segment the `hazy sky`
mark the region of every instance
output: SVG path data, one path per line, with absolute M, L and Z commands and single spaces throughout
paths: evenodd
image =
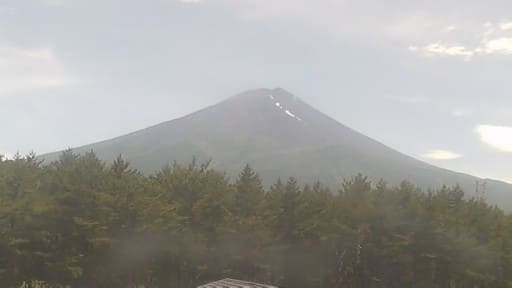
M 480 0 L 404 0 L 400 1 L 362 0 L 121 0 L 117 1 L 29 0 L 0 0 L 0 154 L 26 153 L 32 150 L 40 154 L 110 138 L 187 114 L 247 89 L 282 87 L 341 122 L 402 152 L 442 167 L 512 182 L 512 0 Z

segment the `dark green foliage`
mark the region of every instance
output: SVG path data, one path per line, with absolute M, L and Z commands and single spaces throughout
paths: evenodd
M 296 288 L 307 287 L 512 287 L 512 216 L 478 198 L 467 199 L 460 187 L 447 187 L 425 193 L 407 181 L 393 188 L 382 181 L 375 185 L 362 175 L 357 175 L 341 183 L 338 193 L 332 193 L 321 183 L 299 187 L 300 179 L 277 180 L 266 192 L 257 173 L 249 165 L 245 166 L 234 183 L 230 183 L 224 174 L 210 168 L 209 163 L 167 166 L 152 176 L 148 177 L 130 168 L 128 163 L 120 156 L 108 167 L 91 152 L 78 156 L 67 150 L 54 164 L 42 167 L 34 155 L 7 160 L 0 158 L 0 281 L 2 287 L 128 287 L 138 284 L 147 287 L 193 287 L 212 280 L 230 277 Z

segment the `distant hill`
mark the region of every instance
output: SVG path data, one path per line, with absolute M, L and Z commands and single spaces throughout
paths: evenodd
M 143 172 L 151 173 L 169 163 L 189 163 L 194 156 L 200 161 L 212 159 L 212 164 L 216 169 L 225 170 L 230 177 L 236 175 L 246 163 L 251 164 L 260 174 L 267 185 L 275 181 L 278 177 L 286 178 L 292 175 L 309 182 L 320 181 L 334 188 L 345 178 L 361 173 L 376 181 L 383 179 L 391 184 L 398 184 L 405 179 L 425 189 L 458 184 L 471 196 L 475 193 L 477 181 L 485 181 L 476 177 L 439 168 L 405 155 L 349 128 L 320 112 L 283 89 L 259 89 L 245 92 L 214 105 L 184 117 L 166 122 L 119 137 L 109 140 L 72 149 L 77 153 L 93 150 L 102 159 L 108 162 L 120 154 Z M 512 185 L 502 182 L 487 179 L 485 196 L 490 203 L 498 204 L 502 207 L 512 208 Z M 60 152 L 40 156 L 47 162 L 57 159 Z

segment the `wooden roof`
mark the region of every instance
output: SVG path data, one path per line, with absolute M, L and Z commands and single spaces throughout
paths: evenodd
M 210 283 L 202 285 L 196 288 L 278 288 L 278 287 L 244 281 L 232 279 L 226 278 L 228 279 L 225 279 Z

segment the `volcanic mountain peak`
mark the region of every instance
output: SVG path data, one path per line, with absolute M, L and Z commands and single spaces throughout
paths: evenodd
M 302 121 L 302 118 L 295 114 L 293 109 L 299 106 L 310 106 L 301 101 L 300 99 L 289 92 L 281 88 L 277 88 L 273 89 L 263 89 L 251 90 L 232 97 L 215 106 L 232 106 L 237 109 L 246 109 L 254 111 L 254 110 L 261 109 L 267 110 L 273 107 L 273 111 L 281 111 L 285 115 L 298 121 Z
M 172 120 L 113 139 L 73 149 L 78 153 L 94 150 L 101 159 L 110 162 L 120 154 L 143 172 L 151 173 L 174 161 L 181 163 L 188 163 L 195 157 L 200 160 L 212 159 L 214 167 L 226 171 L 229 176 L 235 176 L 246 163 L 251 164 L 260 174 L 267 185 L 279 178 L 295 176 L 307 182 L 320 181 L 335 189 L 343 179 L 361 173 L 376 181 L 383 179 L 394 185 L 406 180 L 424 188 L 436 188 L 442 185 L 452 185 L 459 184 L 469 193 L 474 192 L 475 182 L 481 180 L 475 177 L 438 168 L 398 152 L 364 135 L 345 126 L 315 109 L 284 89 L 283 88 L 250 90 L 229 98 L 219 103 L 178 119 Z M 512 186 L 498 181 L 487 181 L 487 197 L 491 203 L 503 202 L 504 206 L 512 207 Z M 60 152 L 41 156 L 48 161 L 56 160 Z

